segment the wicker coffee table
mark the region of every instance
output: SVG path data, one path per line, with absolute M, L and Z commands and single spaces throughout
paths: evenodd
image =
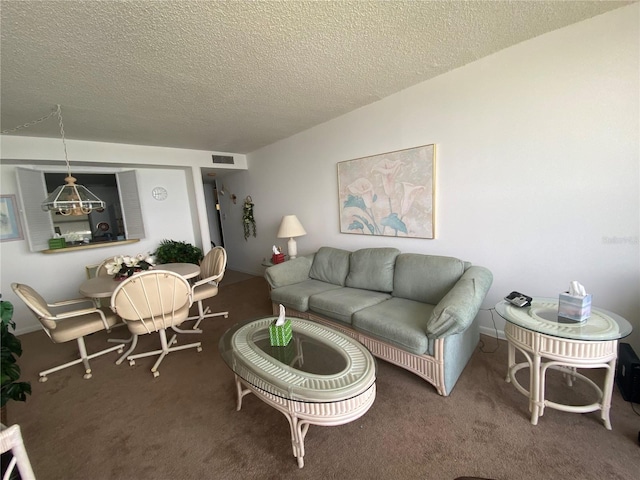
M 374 402 L 376 391 L 375 383 L 376 365 L 374 358 L 364 346 L 344 334 L 314 322 L 292 317 L 293 340 L 285 347 L 271 347 L 269 340 L 268 326 L 275 321 L 276 317 L 267 317 L 231 327 L 221 338 L 219 346 L 222 357 L 234 373 L 237 392 L 237 411 L 241 409 L 243 396 L 251 393 L 283 414 L 290 424 L 293 453 L 301 469 L 304 465 L 304 440 L 310 424 L 329 426 L 341 425 L 353 421 L 366 413 Z

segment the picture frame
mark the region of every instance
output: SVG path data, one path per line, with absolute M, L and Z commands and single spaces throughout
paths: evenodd
M 435 144 L 421 146 L 339 162 L 337 166 L 339 201 L 340 232 L 350 234 L 435 239 L 435 186 L 436 148 Z
M 24 239 L 22 227 L 18 213 L 16 196 L 12 194 L 10 195 L 0 195 L 0 242 L 20 240 Z

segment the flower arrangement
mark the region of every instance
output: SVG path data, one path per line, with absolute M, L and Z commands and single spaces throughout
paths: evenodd
M 128 256 L 122 255 L 114 257 L 111 261 L 106 263 L 105 266 L 109 275 L 114 275 L 114 279 L 122 279 L 130 277 L 137 272 L 149 269 L 155 265 L 155 257 L 149 254 L 138 254 L 135 256 Z

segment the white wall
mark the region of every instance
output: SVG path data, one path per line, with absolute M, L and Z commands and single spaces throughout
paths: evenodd
M 85 266 L 95 264 L 110 256 L 154 251 L 162 239 L 170 239 L 192 243 L 208 251 L 210 243 L 204 194 L 200 167 L 212 167 L 211 152 L 67 140 L 72 169 L 81 184 L 82 172 L 111 172 L 136 169 L 141 206 L 145 225 L 146 238 L 135 244 L 49 254 L 30 252 L 26 240 L 0 243 L 0 278 L 2 298 L 13 303 L 15 310 L 16 333 L 20 334 L 40 328 L 40 324 L 13 292 L 10 286 L 13 281 L 33 286 L 49 302 L 79 297 L 78 286 L 86 278 Z M 53 171 L 62 169 L 59 163 L 53 162 L 61 159 L 61 143 L 59 139 L 7 136 L 2 136 L 2 160 L 0 182 L 2 194 L 17 194 L 15 166 Z M 169 192 L 166 201 L 156 201 L 150 193 L 157 186 L 164 186 Z M 246 168 L 246 156 L 234 154 L 237 163 L 229 169 Z
M 636 329 L 628 340 L 640 353 L 640 302 L 639 41 L 639 5 L 635 4 L 530 40 L 411 88 L 250 154 L 248 171 L 225 177 L 225 186 L 239 196 L 238 205 L 227 205 L 232 229 L 225 229 L 230 268 L 256 273 L 264 271 L 260 265 L 273 243 L 286 244 L 275 237 L 282 214 L 297 214 L 309 235 L 298 239 L 298 252 L 310 252 L 325 244 L 351 250 L 373 246 L 395 246 L 402 251 L 455 256 L 489 268 L 494 273 L 494 284 L 483 306 L 489 308 L 514 289 L 531 295 L 556 297 L 573 279 L 582 282 L 593 295 L 595 305 L 616 312 L 630 320 Z M 339 233 L 336 162 L 433 143 L 437 145 L 437 215 L 435 240 L 359 236 Z M 253 196 L 259 237 L 243 241 L 241 228 L 242 198 Z M 494 332 L 490 312 L 481 312 L 480 320 L 485 332 Z M 495 315 L 497 328 L 502 331 L 504 322 Z

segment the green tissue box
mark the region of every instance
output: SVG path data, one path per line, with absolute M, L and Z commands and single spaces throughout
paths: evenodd
M 291 342 L 286 346 L 272 346 L 269 352 L 270 356 L 276 359 L 282 363 L 288 365 L 292 363 L 296 356 L 296 349 L 295 342 Z
M 280 326 L 276 326 L 275 322 L 269 326 L 269 334 L 270 342 L 271 346 L 287 346 L 292 338 L 292 327 L 290 319 L 286 319 L 284 325 Z
M 48 240 L 49 248 L 52 249 L 57 249 L 64 248 L 66 247 L 66 243 L 65 238 L 52 238 Z

